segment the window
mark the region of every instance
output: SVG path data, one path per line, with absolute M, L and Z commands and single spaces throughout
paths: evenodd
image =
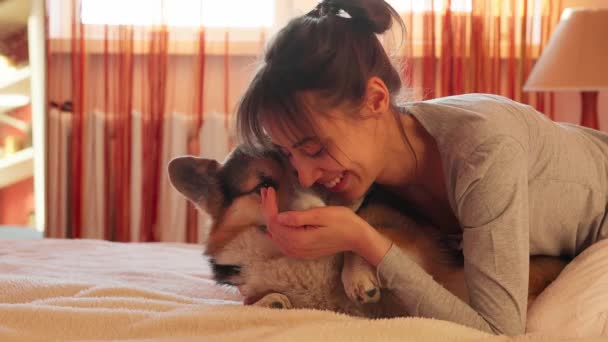
M 441 12 L 444 10 L 445 2 L 444 1 L 418 0 L 420 1 L 404 0 L 388 0 L 387 2 L 393 6 L 398 12 L 428 12 L 432 10 L 436 12 Z M 472 0 L 452 0 L 450 7 L 453 12 L 472 12 Z
M 247 28 L 258 27 L 272 27 L 275 21 L 275 6 L 276 0 L 81 0 L 81 19 L 84 24 L 103 25 L 147 25 L 164 24 L 177 27 L 196 27 L 200 26 L 213 27 Z
M 208 42 L 215 42 L 215 50 L 219 53 L 223 53 L 223 45 L 228 30 L 231 41 L 247 42 L 255 52 L 260 49 L 260 31 L 268 37 L 292 17 L 305 14 L 317 5 L 319 0 L 75 0 L 80 6 L 80 21 L 85 24 L 84 35 L 87 40 L 92 41 L 114 40 L 116 30 L 104 31 L 104 25 L 123 25 L 135 27 L 134 32 L 144 32 L 148 27 L 161 24 L 170 28 L 172 42 L 182 41 L 184 45 L 199 37 L 191 33 L 201 27 L 206 27 L 206 38 Z M 529 39 L 535 46 L 541 42 L 543 4 L 549 0 L 508 1 L 492 0 L 485 3 L 479 15 L 485 18 L 493 29 L 489 34 L 495 35 L 494 27 L 500 28 L 499 37 L 508 47 L 510 37 L 508 29 L 511 22 L 523 18 L 523 13 L 527 13 Z M 411 41 L 421 49 L 424 42 L 425 14 L 433 11 L 436 15 L 434 21 L 437 43 L 441 44 L 442 22 L 441 13 L 445 12 L 445 6 L 449 3 L 454 17 L 464 16 L 468 21 L 472 15 L 477 15 L 473 8 L 474 0 L 453 0 L 449 2 L 440 0 L 387 0 L 398 12 L 406 15 L 412 28 L 408 28 Z M 65 39 L 57 49 L 69 51 L 69 40 L 73 31 L 71 1 L 59 0 L 46 0 L 49 17 L 49 37 L 57 41 Z M 515 37 L 518 42 L 522 36 L 519 21 L 516 25 Z M 500 19 L 500 25 L 495 27 L 496 21 L 489 19 L 493 16 Z M 231 51 L 237 51 L 238 47 L 232 44 Z

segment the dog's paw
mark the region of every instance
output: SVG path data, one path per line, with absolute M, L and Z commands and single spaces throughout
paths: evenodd
M 289 309 L 294 308 L 290 301 L 285 295 L 278 293 L 270 293 L 259 300 L 252 305 L 256 306 L 279 309 Z
M 342 273 L 342 279 L 345 291 L 347 295 L 351 300 L 362 304 L 371 303 L 375 303 L 379 301 L 381 296 L 380 289 L 375 273 L 374 267 L 358 256 L 349 253 L 345 255 L 345 261 Z
M 344 287 L 347 295 L 352 300 L 362 304 L 371 303 L 375 303 L 379 301 L 381 296 L 380 292 L 380 288 L 376 282 L 375 276 L 373 274 L 365 273 L 359 273 L 354 275 L 349 280 L 344 282 Z

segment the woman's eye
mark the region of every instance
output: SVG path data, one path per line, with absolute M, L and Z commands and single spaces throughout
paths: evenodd
M 286 150 L 282 148 L 278 148 L 280 154 L 281 154 L 286 158 L 291 158 L 291 153 L 290 153 Z
M 312 154 L 310 156 L 314 158 L 322 156 L 326 151 L 326 149 L 324 147 L 319 150 L 319 151 Z

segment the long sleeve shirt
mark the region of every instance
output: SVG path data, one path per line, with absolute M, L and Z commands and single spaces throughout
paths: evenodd
M 465 278 L 471 302 L 465 303 L 449 292 L 395 246 L 390 249 L 378 266 L 378 276 L 383 286 L 393 290 L 411 315 L 448 320 L 489 332 L 513 335 L 525 333 L 530 255 L 575 256 L 595 242 L 608 237 L 607 207 L 608 203 L 608 134 L 575 125 L 554 122 L 531 107 L 499 96 L 482 94 L 468 94 L 405 104 L 404 110 L 418 120 L 436 141 L 441 157 L 450 207 L 461 225 Z

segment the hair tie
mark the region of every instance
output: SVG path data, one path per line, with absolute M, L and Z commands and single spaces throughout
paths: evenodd
M 350 19 L 353 17 L 347 12 L 338 6 L 334 1 L 330 0 L 323 0 L 311 11 L 307 15 L 321 18 L 320 17 L 332 15 L 337 16 L 348 19 Z

